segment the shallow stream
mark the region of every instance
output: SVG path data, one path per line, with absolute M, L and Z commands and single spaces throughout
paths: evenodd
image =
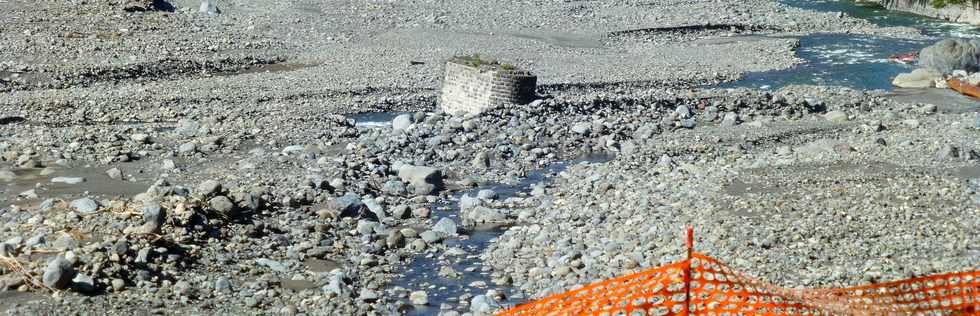
M 919 29 L 928 39 L 915 40 L 877 36 L 845 34 L 817 34 L 799 37 L 800 45 L 796 52 L 798 57 L 804 60 L 803 64 L 789 69 L 746 74 L 741 80 L 721 85 L 721 87 L 748 87 L 766 89 L 777 89 L 788 85 L 803 84 L 842 86 L 868 90 L 879 89 L 892 91 L 891 79 L 901 73 L 911 71 L 915 66 L 892 62 L 887 59 L 890 55 L 916 52 L 942 38 L 953 37 L 980 37 L 980 31 L 977 27 L 949 22 L 906 13 L 887 10 L 879 6 L 858 4 L 853 1 L 780 0 L 781 3 L 800 8 L 826 12 L 842 12 L 847 15 L 865 19 L 879 26 L 886 27 L 911 27 Z
M 914 15 L 891 11 L 875 6 L 859 5 L 852 1 L 779 0 L 794 7 L 829 12 L 843 12 L 848 15 L 866 19 L 880 26 L 903 26 L 918 28 L 928 39 L 914 40 L 876 36 L 841 34 L 817 34 L 800 37 L 800 46 L 795 53 L 806 63 L 789 69 L 748 74 L 740 80 L 722 85 L 720 87 L 751 87 L 765 89 L 774 89 L 793 84 L 831 85 L 863 89 L 892 90 L 891 78 L 900 73 L 910 71 L 914 66 L 887 61 L 889 55 L 916 52 L 943 37 L 979 37 L 980 33 L 977 28 Z M 460 237 L 442 242 L 449 247 L 462 249 L 464 253 L 456 256 L 429 252 L 418 256 L 402 270 L 389 286 L 397 286 L 412 291 L 423 290 L 427 292 L 429 304 L 425 306 L 415 306 L 408 315 L 432 315 L 440 313 L 440 305 L 458 306 L 460 297 L 470 297 L 486 293 L 488 288 L 501 290 L 506 297 L 501 305 L 515 305 L 527 300 L 512 287 L 494 285 L 491 280 L 491 269 L 482 262 L 480 255 L 487 246 L 506 231 L 507 227 L 493 227 L 481 229 L 471 229 Z M 450 200 L 434 206 L 433 219 L 448 217 L 460 224 L 458 198 L 464 194 L 475 196 L 481 189 L 492 189 L 503 199 L 523 195 L 538 183 L 546 183 L 555 175 L 571 165 L 579 163 L 601 163 L 612 159 L 607 156 L 597 156 L 551 164 L 546 168 L 532 172 L 515 185 L 489 185 L 456 194 Z M 390 120 L 400 113 L 367 113 L 353 116 L 357 126 L 368 128 L 390 126 Z M 954 93 L 939 93 L 937 98 L 968 104 L 973 101 Z M 459 278 L 447 278 L 439 275 L 439 269 L 447 265 L 459 274 Z M 894 93 L 900 97 L 916 98 L 918 93 L 899 90 Z

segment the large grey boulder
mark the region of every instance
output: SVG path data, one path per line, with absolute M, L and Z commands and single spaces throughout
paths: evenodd
M 980 55 L 980 40 L 956 39 L 945 39 L 936 43 L 921 50 L 919 58 L 919 65 L 923 67 L 931 69 L 943 74 L 948 74 L 955 70 L 965 70 L 969 72 L 975 72 L 980 69 Z
M 937 79 L 941 79 L 941 74 L 933 69 L 920 68 L 914 70 L 910 73 L 900 74 L 894 78 L 892 84 L 897 87 L 908 88 L 927 88 L 934 87 Z

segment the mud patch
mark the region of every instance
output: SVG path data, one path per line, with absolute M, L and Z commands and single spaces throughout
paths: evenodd
M 342 267 L 342 265 L 336 261 L 312 258 L 309 258 L 304 261 L 304 264 L 309 271 L 317 273 L 323 273 L 330 272 L 334 270 Z
M 318 64 L 287 63 L 271 63 L 269 64 L 258 64 L 238 71 L 217 73 L 216 76 L 232 76 L 263 73 L 277 73 L 290 72 L 304 69 L 317 66 Z
M 957 113 L 974 112 L 980 110 L 980 100 L 968 97 L 949 89 L 919 89 L 897 88 L 890 93 L 886 94 L 886 97 L 899 102 L 910 104 L 922 103 L 927 104 L 935 104 L 939 110 L 945 113 Z
M 569 33 L 547 32 L 502 32 L 503 34 L 515 37 L 540 41 L 562 47 L 571 48 L 602 48 L 603 46 L 599 36 L 589 35 L 584 35 Z
M 5 311 L 11 309 L 12 307 L 46 299 L 46 297 L 38 294 L 28 292 L 12 291 L 0 291 L 0 311 Z
M 23 79 L 12 81 L 0 81 L 0 92 L 42 89 L 62 89 L 76 87 L 87 87 L 102 82 L 111 82 L 115 83 L 127 81 L 145 82 L 150 81 L 167 80 L 221 74 L 232 74 L 254 68 L 260 65 L 270 65 L 284 62 L 284 58 L 278 57 L 267 58 L 257 57 L 245 57 L 243 58 L 227 58 L 216 60 L 189 60 L 170 58 L 147 62 L 121 65 L 100 66 L 88 68 L 64 70 L 60 69 L 45 69 L 34 72 L 32 76 L 27 76 L 31 80 Z
M 280 284 L 283 289 L 287 289 L 291 290 L 300 291 L 309 289 L 313 289 L 317 287 L 317 283 L 307 280 L 281 280 Z

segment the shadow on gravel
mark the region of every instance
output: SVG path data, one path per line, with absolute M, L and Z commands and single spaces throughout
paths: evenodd
M 4 125 L 18 123 L 24 122 L 27 120 L 23 117 L 15 116 L 12 116 L 8 117 L 4 117 L 0 118 L 0 125 Z
M 698 86 L 723 82 L 722 77 L 713 82 L 693 78 L 691 79 L 661 80 L 643 80 L 621 81 L 584 82 L 574 83 L 560 83 L 538 84 L 537 89 L 538 97 L 545 97 L 550 94 L 564 92 L 579 90 L 609 90 L 618 88 L 625 89 L 639 88 L 658 87 L 690 88 Z
M 151 6 L 154 10 L 168 12 L 173 12 L 175 11 L 175 7 L 173 5 L 166 1 L 162 0 L 153 0 L 151 4 Z
M 150 11 L 171 12 L 175 12 L 175 7 L 170 3 L 166 1 L 162 0 L 152 0 L 147 2 L 146 4 L 147 0 L 142 2 L 146 5 L 139 5 L 139 3 L 125 7 L 123 11 L 130 12 L 143 12 Z
M 739 33 L 743 32 L 774 31 L 781 31 L 777 28 L 768 26 L 764 26 L 737 24 L 702 24 L 698 25 L 677 26 L 667 27 L 659 27 L 635 29 L 616 31 L 608 33 L 610 37 L 629 35 L 639 35 L 663 33 L 691 33 L 709 31 L 729 31 Z

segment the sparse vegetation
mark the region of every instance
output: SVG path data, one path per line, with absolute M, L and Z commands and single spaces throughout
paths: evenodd
M 458 63 L 478 68 L 483 68 L 513 72 L 527 73 L 526 71 L 522 71 L 516 65 L 507 63 L 501 63 L 496 60 L 483 58 L 480 54 L 472 54 L 474 55 L 460 56 L 455 57 L 455 59 Z
M 968 2 L 968 1 L 973 3 L 974 4 L 978 3 L 980 1 L 974 0 L 931 0 L 931 3 L 933 7 L 938 8 L 942 8 L 948 6 L 946 5 L 954 4 L 952 5 L 964 4 Z

